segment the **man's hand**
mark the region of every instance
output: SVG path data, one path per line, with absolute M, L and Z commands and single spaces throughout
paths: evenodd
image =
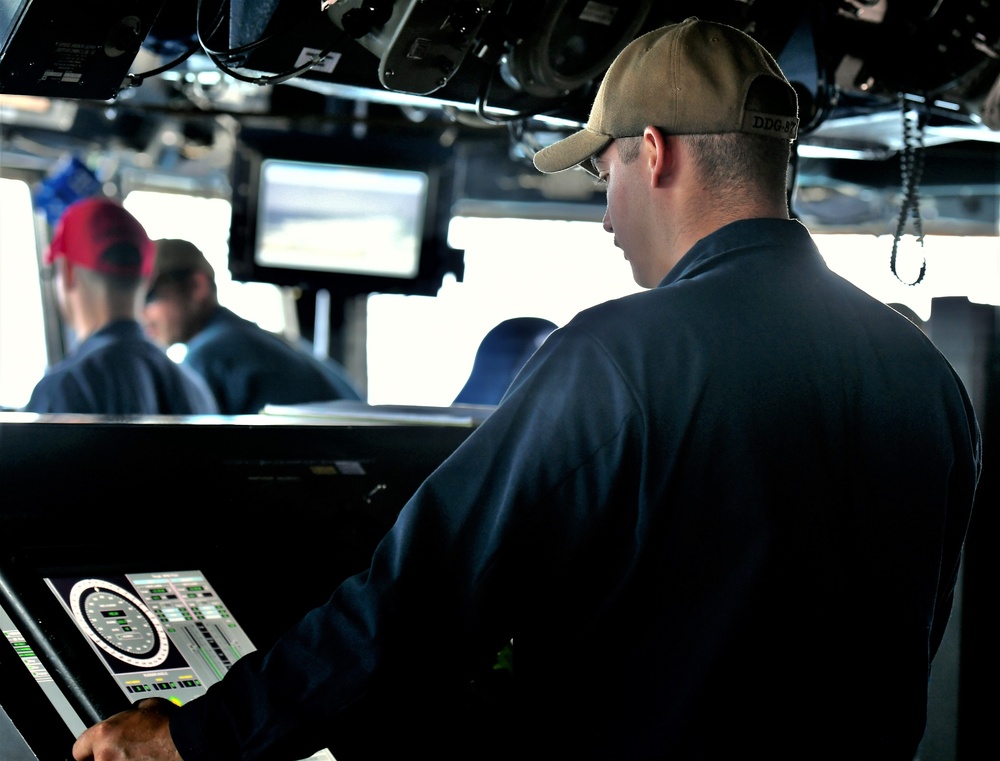
M 169 730 L 169 713 L 175 707 L 170 702 L 160 698 L 152 698 L 139 701 L 134 708 L 117 714 L 87 729 L 76 741 L 73 747 L 73 756 L 76 761 L 170 761 L 183 761 L 173 743 Z

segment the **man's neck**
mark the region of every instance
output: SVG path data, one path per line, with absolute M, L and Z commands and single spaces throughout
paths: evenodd
M 113 322 L 121 320 L 136 320 L 135 315 L 124 310 L 112 310 L 105 308 L 93 308 L 85 311 L 81 311 L 73 322 L 73 328 L 78 340 L 82 341 Z

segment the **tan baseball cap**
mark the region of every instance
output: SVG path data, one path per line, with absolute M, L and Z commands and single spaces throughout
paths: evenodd
M 543 173 L 553 173 L 579 165 L 593 172 L 585 162 L 605 148 L 613 139 L 641 135 L 647 126 L 655 126 L 670 134 L 707 134 L 741 132 L 791 140 L 796 137 L 799 125 L 797 95 L 771 55 L 753 38 L 732 26 L 693 18 L 646 33 L 631 42 L 613 61 L 602 81 L 584 129 L 535 153 L 534 166 Z

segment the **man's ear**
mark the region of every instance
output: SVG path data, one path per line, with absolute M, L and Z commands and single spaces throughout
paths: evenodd
M 63 289 L 68 290 L 73 288 L 75 284 L 75 265 L 65 257 L 59 257 L 54 264 L 57 270 L 57 274 L 61 277 Z
M 194 301 L 198 303 L 203 303 L 211 296 L 211 283 L 209 277 L 204 272 L 196 271 L 191 274 L 192 290 L 192 296 Z
M 653 188 L 661 185 L 664 181 L 668 180 L 674 169 L 675 151 L 675 144 L 672 138 L 664 135 L 659 128 L 652 126 L 647 126 L 643 133 L 642 156 L 649 170 L 650 182 Z

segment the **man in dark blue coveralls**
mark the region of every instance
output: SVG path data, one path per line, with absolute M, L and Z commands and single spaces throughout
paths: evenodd
M 368 570 L 341 583 L 330 598 L 263 652 L 243 657 L 208 693 L 180 707 L 151 699 L 86 731 L 73 747 L 76 760 L 138 758 L 196 761 L 294 759 L 327 746 L 340 761 L 401 757 L 717 761 L 760 755 L 772 761 L 912 761 L 925 726 L 929 669 L 948 619 L 980 468 L 981 440 L 971 401 L 953 368 L 917 326 L 829 270 L 805 227 L 789 217 L 785 175 L 798 120 L 796 94 L 766 50 L 733 27 L 690 19 L 638 37 L 618 56 L 605 76 L 585 128 L 535 154 L 535 166 L 548 173 L 583 166 L 607 186 L 605 225 L 646 291 L 591 307 L 548 336 L 489 418 L 423 483 L 376 550 Z M 518 656 L 509 693 L 470 737 L 458 699 L 446 703 L 512 640 Z M 350 719 L 363 704 L 383 707 L 367 736 L 350 742 Z
M 186 343 L 187 351 L 183 363 L 203 377 L 211 389 L 223 414 L 252 414 L 260 412 L 266 405 L 287 405 L 343 399 L 358 400 L 362 397 L 344 369 L 333 361 L 323 362 L 285 339 L 236 314 L 219 303 L 214 270 L 201 251 L 191 242 L 181 239 L 156 240 L 156 262 L 144 312 L 145 329 L 152 338 L 165 347 L 178 343 Z
M 194 374 L 178 366 L 162 350 L 145 337 L 137 316 L 153 264 L 154 246 L 140 223 L 116 201 L 103 197 L 91 197 L 70 205 L 58 222 L 44 262 L 53 267 L 58 305 L 78 344 L 66 358 L 49 369 L 35 387 L 24 410 L 39 413 L 70 413 L 116 415 L 181 415 L 217 413 L 218 407 L 206 384 Z

